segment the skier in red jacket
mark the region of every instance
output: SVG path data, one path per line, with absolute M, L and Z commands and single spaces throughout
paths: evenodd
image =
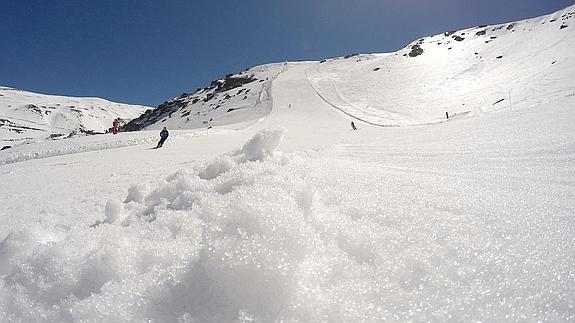
M 112 130 L 113 134 L 117 134 L 119 131 L 119 123 L 117 119 L 114 119 L 113 124 Z

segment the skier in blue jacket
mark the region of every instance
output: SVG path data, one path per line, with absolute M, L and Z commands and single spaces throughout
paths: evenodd
M 160 138 L 161 138 L 159 142 L 158 143 L 156 148 L 161 148 L 166 139 L 168 138 L 169 134 L 168 129 L 167 131 L 166 127 L 163 127 L 163 129 L 160 133 Z

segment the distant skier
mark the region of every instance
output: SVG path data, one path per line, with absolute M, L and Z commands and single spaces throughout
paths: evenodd
M 357 129 L 353 121 L 351 121 L 351 126 L 353 130 L 357 130 Z
M 159 148 L 161 148 L 166 139 L 168 138 L 169 134 L 168 129 L 167 131 L 166 127 L 163 127 L 163 129 L 160 133 L 160 138 L 161 138 L 157 145 L 156 149 Z
M 119 131 L 119 123 L 117 119 L 114 119 L 113 123 L 112 132 L 113 134 L 117 134 Z

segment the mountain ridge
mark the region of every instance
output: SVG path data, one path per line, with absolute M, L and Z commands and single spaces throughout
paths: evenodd
M 350 117 L 378 126 L 405 126 L 443 122 L 446 115 L 462 117 L 475 116 L 511 106 L 510 100 L 522 105 L 531 100 L 529 82 L 543 82 L 535 75 L 545 75 L 545 79 L 559 79 L 564 83 L 569 83 L 569 71 L 575 72 L 575 66 L 570 59 L 575 17 L 575 4 L 548 15 L 494 25 L 482 25 L 420 38 L 415 40 L 396 52 L 371 54 L 349 54 L 342 57 L 297 63 L 309 65 L 306 74 L 307 81 L 326 102 Z M 246 114 L 251 121 L 248 125 L 268 115 L 274 105 L 269 99 L 264 106 L 256 99 L 260 96 L 269 97 L 272 80 L 296 62 L 285 62 L 262 65 L 212 81 L 208 87 L 198 89 L 193 93 L 186 93 L 165 102 L 155 109 L 127 124 L 125 130 L 159 129 L 164 126 L 174 129 L 197 129 L 245 122 Z M 263 87 L 252 84 L 240 84 L 232 89 L 222 88 L 221 84 L 246 77 L 265 83 Z M 250 95 L 240 95 L 246 90 Z M 241 117 L 233 116 L 241 111 Z M 549 89 L 556 85 L 546 84 Z
M 112 121 L 116 119 L 125 122 L 140 115 L 150 107 L 119 103 L 99 98 L 87 97 L 75 97 L 41 94 L 4 86 L 0 86 L 0 148 L 13 146 L 32 141 L 61 139 L 77 136 L 104 133 L 112 126 Z

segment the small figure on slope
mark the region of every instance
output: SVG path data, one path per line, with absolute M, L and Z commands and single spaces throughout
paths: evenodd
M 168 129 L 167 131 L 166 127 L 163 127 L 163 129 L 160 133 L 160 138 L 161 138 L 159 142 L 158 143 L 156 148 L 161 148 L 166 139 L 168 138 L 169 134 Z
M 112 132 L 113 134 L 117 134 L 119 131 L 119 123 L 117 119 L 114 119 L 113 122 Z
M 353 130 L 357 130 L 357 129 L 353 121 L 351 121 L 351 126 Z

